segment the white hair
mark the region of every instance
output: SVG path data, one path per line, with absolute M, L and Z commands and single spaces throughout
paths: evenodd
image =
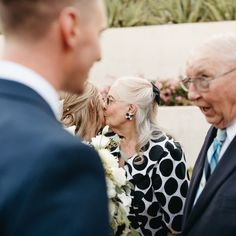
M 136 127 L 138 135 L 138 140 L 137 149 L 139 149 L 145 145 L 151 138 L 151 137 L 155 135 L 153 131 L 159 131 L 157 124 L 157 104 L 154 98 L 153 87 L 151 83 L 147 80 L 139 77 L 129 76 L 124 76 L 126 77 L 121 77 L 116 80 L 112 86 L 110 91 L 119 99 L 126 103 L 133 104 L 137 105 L 136 122 Z M 158 136 L 161 134 L 158 132 Z
M 204 42 L 191 53 L 189 58 L 188 63 L 192 63 L 190 62 L 199 59 L 211 57 L 209 58 L 215 58 L 220 62 L 235 63 L 236 61 L 236 34 L 232 33 L 229 33 L 225 34 L 219 34 L 212 37 Z

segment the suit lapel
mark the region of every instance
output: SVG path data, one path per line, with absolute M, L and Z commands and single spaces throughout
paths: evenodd
M 52 110 L 46 101 L 37 93 L 32 89 L 20 83 L 3 79 L 0 79 L 0 98 L 3 97 L 12 99 L 16 99 L 16 100 L 28 103 L 32 103 L 42 110 L 55 118 L 56 118 Z
M 193 209 L 193 205 L 199 185 L 202 175 L 205 160 L 207 151 L 213 140 L 216 134 L 216 129 L 212 126 L 209 130 L 202 148 L 199 154 L 198 158 L 194 167 L 192 176 L 185 205 L 183 221 L 183 227 L 184 232 L 188 230 L 191 225 L 193 220 L 197 217 L 195 215 L 196 213 L 196 208 L 197 202 Z
M 186 231 L 193 225 L 194 221 L 196 221 L 204 211 L 216 192 L 225 180 L 231 173 L 235 169 L 236 165 L 235 153 L 236 151 L 236 136 L 227 149 L 219 162 L 216 167 L 213 173 L 210 177 L 198 200 L 192 210 L 191 209 L 195 196 L 199 183 L 204 165 L 204 161 L 201 161 L 200 171 L 198 173 L 194 180 L 193 178 L 192 189 L 190 190 L 189 199 L 188 213 L 189 217 L 185 230 Z M 205 159 L 206 154 L 207 150 L 213 139 L 216 134 L 216 130 L 217 129 L 213 128 L 205 149 L 203 151 L 200 159 Z

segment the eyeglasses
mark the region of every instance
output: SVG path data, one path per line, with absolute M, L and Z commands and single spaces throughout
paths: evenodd
M 236 70 L 236 68 L 234 68 L 230 70 L 214 77 L 203 76 L 201 77 L 197 77 L 194 79 L 189 78 L 185 78 L 180 81 L 181 83 L 182 88 L 186 91 L 189 91 L 190 84 L 193 83 L 196 89 L 201 92 L 205 92 L 209 90 L 209 88 L 211 81 L 212 81 L 228 74 Z
M 116 100 L 111 96 L 107 96 L 105 99 L 105 104 L 108 106 L 116 102 L 120 101 L 121 100 Z
M 112 97 L 108 96 L 105 98 L 105 102 L 107 106 L 108 106 L 115 102 L 115 101 Z
M 111 96 L 107 96 L 105 99 L 105 104 L 108 106 L 116 102 L 124 102 L 121 100 L 117 100 L 115 99 Z

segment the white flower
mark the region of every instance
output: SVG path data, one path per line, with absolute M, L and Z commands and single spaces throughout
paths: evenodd
M 105 148 L 109 145 L 110 141 L 110 139 L 109 138 L 104 136 L 105 135 L 99 135 L 91 139 L 91 143 L 96 150 Z
M 99 155 L 104 165 L 105 169 L 118 168 L 119 165 L 118 162 L 117 158 L 112 155 L 107 149 L 101 149 L 99 150 L 98 151 Z
M 126 184 L 126 180 L 125 171 L 123 168 L 113 168 L 115 167 L 111 168 L 112 172 L 112 173 L 114 180 L 119 187 L 120 187 Z
M 121 140 L 122 139 L 118 136 L 120 135 L 116 135 L 112 137 L 113 141 L 117 143 L 118 144 L 120 144 Z
M 114 217 L 116 209 L 116 206 L 113 201 L 109 201 L 109 207 L 110 217 Z
M 102 135 L 106 135 L 104 134 L 108 133 L 109 130 L 109 126 L 107 125 L 103 128 L 102 133 Z
M 114 183 L 108 178 L 106 178 L 107 190 L 108 197 L 109 199 L 115 197 L 116 196 L 116 192 Z
M 129 196 L 124 193 L 120 193 L 122 194 L 118 194 L 119 199 L 122 201 L 122 205 L 123 205 L 127 215 L 129 214 L 130 206 L 131 206 L 131 202 L 132 200 L 130 194 Z
M 66 130 L 73 135 L 75 135 L 75 131 L 76 127 L 74 124 L 73 126 L 67 127 L 65 127 L 65 131 Z
M 119 137 L 116 139 L 105 137 L 104 134 L 108 132 L 109 127 L 107 125 L 103 130 L 101 135 L 99 135 L 92 139 L 91 145 L 96 149 L 99 155 L 103 165 L 105 172 L 106 177 L 107 193 L 109 200 L 109 207 L 110 223 L 115 235 L 119 226 L 122 226 L 123 230 L 120 236 L 134 236 L 138 234 L 133 234 L 133 230 L 130 225 L 128 217 L 129 211 L 131 204 L 131 198 L 130 194 L 131 190 L 131 185 L 129 185 L 126 179 L 125 170 L 119 166 L 118 158 L 111 154 L 109 147 L 115 144 L 118 146 L 119 141 Z

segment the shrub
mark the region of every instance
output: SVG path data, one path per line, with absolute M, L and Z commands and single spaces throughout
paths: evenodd
M 107 9 L 109 25 L 112 27 L 124 27 L 135 26 L 148 25 L 167 24 L 172 23 L 174 24 L 179 23 L 198 22 L 215 21 L 232 20 L 236 20 L 236 0 L 106 0 Z
M 192 105 L 192 102 L 189 100 L 188 99 L 187 93 L 182 87 L 179 80 L 173 80 L 158 80 L 154 82 L 156 86 L 160 89 L 160 94 L 161 100 L 160 105 L 169 106 L 181 106 Z

